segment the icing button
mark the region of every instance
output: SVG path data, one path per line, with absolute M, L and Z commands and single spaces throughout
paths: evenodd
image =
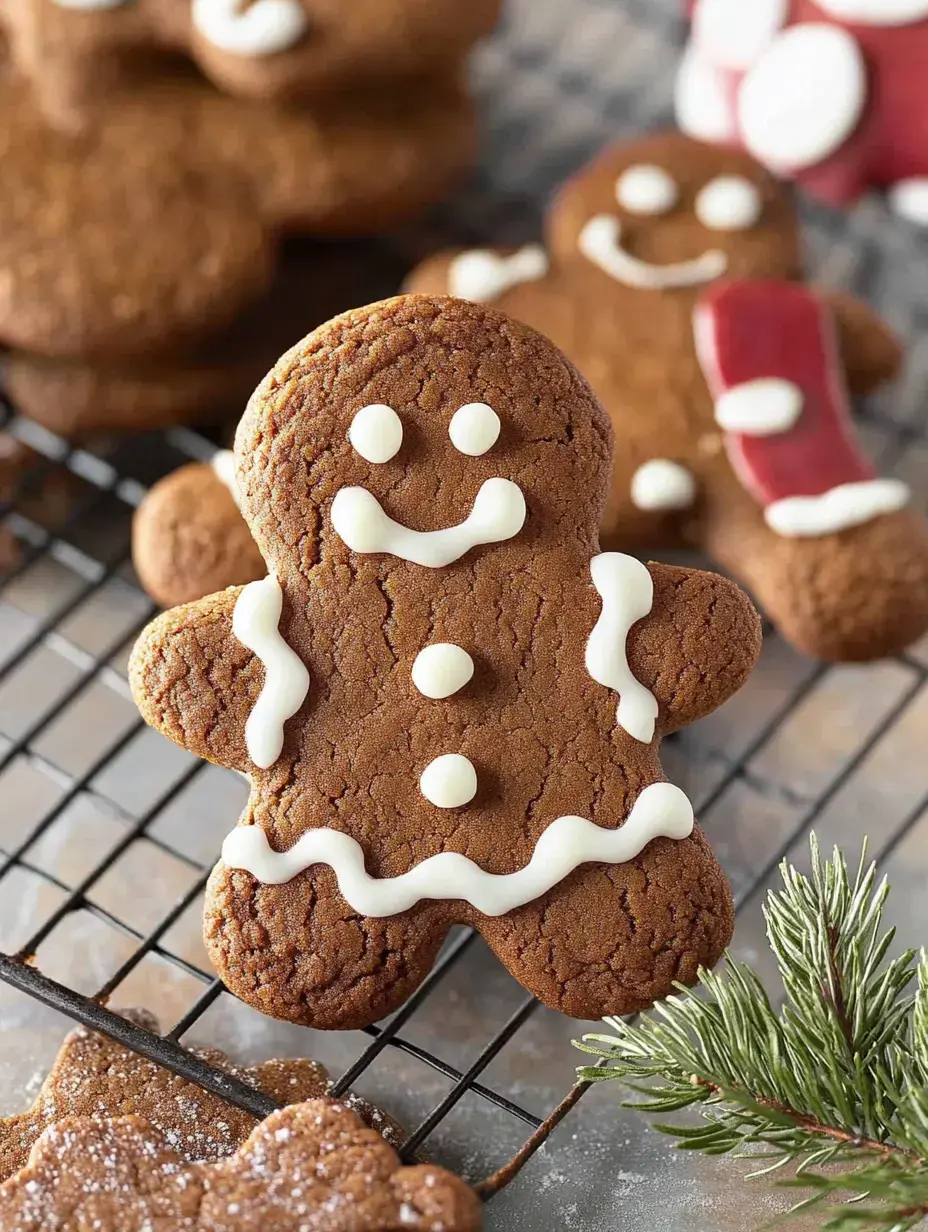
M 413 684 L 422 695 L 431 699 L 444 699 L 456 693 L 468 683 L 474 674 L 474 662 L 469 653 L 455 643 L 435 643 L 422 649 L 415 658 L 411 673 Z
M 472 801 L 477 791 L 477 776 L 473 764 L 461 754 L 445 754 L 435 759 L 425 768 L 420 778 L 420 791 L 429 802 L 442 809 L 458 808 Z

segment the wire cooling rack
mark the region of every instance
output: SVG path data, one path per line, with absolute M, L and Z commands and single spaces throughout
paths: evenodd
M 201 892 L 221 839 L 240 807 L 242 786 L 234 776 L 192 760 L 146 730 L 132 707 L 124 675 L 128 649 L 155 610 L 136 585 L 128 553 L 131 512 L 154 479 L 185 460 L 208 457 L 214 443 L 186 429 L 77 448 L 28 423 L 2 403 L 0 426 L 35 449 L 36 459 L 0 506 L 0 526 L 16 534 L 22 558 L 0 578 L 0 984 L 107 1034 L 260 1117 L 272 1110 L 267 1098 L 189 1054 L 181 1041 L 214 1021 L 217 1008 L 233 1000 L 209 970 L 196 937 Z M 758 906 L 783 856 L 801 863 L 809 829 L 854 851 L 869 831 L 872 850 L 901 886 L 897 922 L 911 931 L 928 923 L 921 892 L 928 869 L 928 781 L 924 753 L 928 728 L 928 641 L 891 661 L 859 667 L 829 667 L 801 658 L 768 630 L 760 666 L 742 693 L 722 711 L 665 744 L 664 767 L 688 793 L 732 881 L 740 914 L 735 951 L 765 970 Z M 408 255 L 450 238 L 516 241 L 536 235 L 546 194 L 605 140 L 665 120 L 680 28 L 675 0 L 513 0 L 500 34 L 480 53 L 474 73 L 488 132 L 482 168 L 469 189 L 403 244 Z M 420 990 L 398 1014 L 344 1044 L 334 1090 L 341 1094 L 398 1056 L 419 1067 L 406 1103 L 414 1109 L 403 1153 L 430 1150 L 467 1103 L 466 1134 L 482 1142 L 478 1165 L 461 1164 L 489 1197 L 501 1189 L 586 1091 L 569 1083 L 574 1061 L 567 1041 L 581 1024 L 566 1024 L 515 988 L 469 931 L 458 930 Z M 893 394 L 862 409 L 864 434 L 885 471 L 905 477 L 921 495 L 928 489 L 928 290 L 922 278 L 928 242 L 893 222 L 875 202 L 845 217 L 805 205 L 810 267 L 821 280 L 862 291 L 911 344 L 908 375 Z M 509 1209 L 500 1228 L 538 1228 L 565 1176 L 595 1172 L 573 1136 L 558 1138 L 567 1167 L 560 1173 L 543 1164 L 539 1184 Z M 665 1160 L 622 1227 L 689 1227 L 691 1188 L 673 1221 Z M 615 1176 L 570 1197 L 567 1227 L 600 1230 L 618 1192 Z M 141 988 L 163 992 L 163 1034 L 148 1032 L 107 1007 L 132 1004 Z M 581 1123 L 611 1144 L 623 1124 L 613 1106 Z M 701 1228 L 746 1227 L 744 1211 L 731 1223 L 707 1214 Z M 65 482 L 66 500 L 41 501 L 48 485 Z

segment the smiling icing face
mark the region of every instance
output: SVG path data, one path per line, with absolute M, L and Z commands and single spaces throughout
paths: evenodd
M 629 290 L 664 291 L 696 290 L 720 277 L 789 276 L 798 271 L 794 223 L 782 190 L 751 161 L 737 152 L 713 149 L 676 134 L 668 134 L 610 149 L 565 188 L 551 215 L 549 241 L 560 260 L 575 264 L 579 260 L 606 274 L 614 283 Z

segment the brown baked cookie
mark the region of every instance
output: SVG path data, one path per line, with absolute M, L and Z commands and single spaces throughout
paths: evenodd
M 599 553 L 598 526 L 611 466 L 612 430 L 586 382 L 546 339 L 490 308 L 408 295 L 348 313 L 316 331 L 284 356 L 252 397 L 236 437 L 236 481 L 243 513 L 271 573 L 267 579 L 172 610 L 142 632 L 129 668 L 134 696 L 147 722 L 194 753 L 247 774 L 253 789 L 240 826 L 228 837 L 207 891 L 205 935 L 211 958 L 235 995 L 271 1015 L 322 1028 L 361 1027 L 396 1009 L 425 977 L 451 924 L 473 924 L 516 978 L 549 1006 L 589 1019 L 641 1009 L 718 958 L 731 934 L 732 910 L 728 886 L 682 792 L 664 781 L 657 752 L 661 736 L 715 709 L 742 684 L 760 649 L 759 621 L 745 595 L 722 577 Z
M 903 484 L 879 478 L 855 439 L 845 394 L 865 394 L 897 374 L 901 350 L 886 328 L 860 300 L 807 287 L 802 282 L 795 214 L 787 192 L 745 155 L 667 133 L 611 148 L 565 187 L 548 217 L 548 250 L 446 252 L 424 263 L 408 280 L 409 290 L 453 294 L 488 302 L 548 334 L 582 370 L 610 413 L 617 439 L 610 498 L 602 522 L 603 543 L 615 548 L 698 546 L 748 585 L 784 636 L 804 652 L 827 660 L 865 660 L 902 650 L 928 629 L 928 528 Z
M 5 1232 L 50 1232 L 54 1229 L 96 1229 L 100 1232 L 251 1232 L 395 1232 L 408 1228 L 424 1232 L 474 1232 L 481 1227 L 481 1204 L 473 1191 L 453 1174 L 432 1165 L 402 1167 L 394 1150 L 343 1104 L 317 1098 L 276 1112 L 259 1125 L 233 1156 L 216 1162 L 189 1163 L 164 1133 L 138 1115 L 103 1121 L 71 1118 L 46 1130 L 34 1147 L 27 1165 L 0 1187 L 0 1224 Z
M 224 97 L 196 77 L 173 76 L 127 94 L 94 131 L 79 137 L 48 131 L 21 81 L 0 86 L 4 175 L 0 193 L 0 341 L 7 346 L 45 355 L 125 363 L 128 356 L 187 352 L 232 320 L 270 284 L 276 242 L 285 232 L 325 235 L 378 232 L 435 200 L 470 160 L 475 136 L 471 104 L 453 76 L 370 98 L 356 94 L 313 111 L 288 110 Z
M 232 1154 L 255 1128 L 256 1118 L 110 1039 L 79 1026 L 68 1035 L 29 1112 L 0 1119 L 0 1181 L 24 1167 L 35 1142 L 43 1131 L 66 1118 L 84 1117 L 105 1118 L 133 1115 L 141 1117 L 160 1132 L 186 1162 L 213 1161 Z M 216 1049 L 201 1048 L 190 1050 L 195 1055 L 284 1105 L 324 1096 L 331 1085 L 327 1071 L 317 1062 L 304 1058 L 270 1060 L 255 1066 L 238 1066 Z M 402 1140 L 402 1132 L 390 1118 L 354 1095 L 347 1100 L 362 1119 L 396 1144 Z M 121 1012 L 150 1031 L 158 1032 L 157 1020 L 143 1010 Z
M 143 76 L 165 71 L 167 53 L 187 54 L 215 84 L 230 92 L 262 99 L 305 103 L 333 93 L 347 95 L 360 89 L 403 90 L 405 79 L 427 76 L 435 80 L 456 76 L 461 60 L 476 39 L 493 29 L 502 0 L 475 0 L 463 5 L 457 0 L 357 0 L 348 7 L 336 0 L 254 0 L 246 6 L 229 0 L 98 0 L 75 6 L 60 0 L 19 0 L 0 6 L 0 24 L 6 31 L 14 64 L 29 80 L 48 118 L 71 128 L 100 113 L 121 91 L 133 88 Z
M 210 463 L 191 463 L 179 468 L 154 485 L 134 513 L 132 532 L 132 559 L 138 578 L 146 592 L 164 608 L 184 603 L 233 585 L 241 585 L 265 576 L 265 564 L 240 513 L 234 496 L 233 457 L 230 451 L 221 450 Z

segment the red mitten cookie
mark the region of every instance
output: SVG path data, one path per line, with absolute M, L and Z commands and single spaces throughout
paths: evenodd
M 322 1028 L 363 1027 L 396 1009 L 422 981 L 452 923 L 473 924 L 516 978 L 551 1007 L 586 1019 L 639 1010 L 718 959 L 733 927 L 730 891 L 682 792 L 664 781 L 657 752 L 661 737 L 715 709 L 742 684 L 760 649 L 758 616 L 738 587 L 718 576 L 600 552 L 597 530 L 612 462 L 609 422 L 585 381 L 545 338 L 491 309 L 455 300 L 406 296 L 343 315 L 285 354 L 252 398 L 236 437 L 236 476 L 242 511 L 268 566 L 268 578 L 171 611 L 150 625 L 135 647 L 130 670 L 133 693 L 146 721 L 189 750 L 249 775 L 252 797 L 208 885 L 205 937 L 213 962 L 235 994 L 267 1013 Z
M 698 138 L 741 145 L 776 173 L 791 175 L 816 195 L 834 204 L 850 203 L 871 187 L 888 191 L 891 206 L 915 223 L 928 226 L 928 93 L 925 89 L 925 70 L 928 59 L 928 0 L 697 0 L 691 6 L 694 30 L 676 82 L 676 112 L 681 128 Z
M 802 285 L 793 208 L 783 189 L 746 155 L 669 133 L 610 149 L 566 186 L 548 218 L 549 251 L 447 253 L 427 261 L 408 280 L 409 289 L 431 293 L 445 291 L 492 303 L 550 336 L 585 374 L 610 413 L 617 439 L 611 493 L 601 528 L 605 547 L 696 546 L 748 583 L 783 634 L 800 649 L 824 659 L 862 660 L 900 651 L 928 629 L 928 528 L 902 483 L 878 479 L 855 438 L 846 393 L 866 393 L 896 374 L 901 352 L 885 326 L 859 301 Z

